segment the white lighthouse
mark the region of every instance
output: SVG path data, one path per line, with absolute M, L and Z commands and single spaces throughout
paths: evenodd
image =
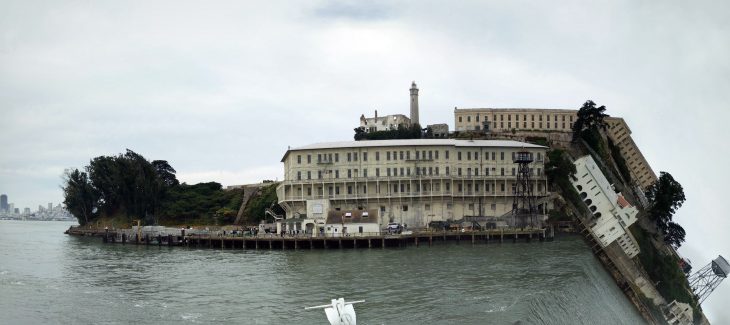
M 412 124 L 420 124 L 419 119 L 418 93 L 418 89 L 416 84 L 414 80 L 410 89 L 410 119 Z

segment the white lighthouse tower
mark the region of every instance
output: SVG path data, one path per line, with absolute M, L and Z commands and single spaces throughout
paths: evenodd
M 414 80 L 410 89 L 410 119 L 412 125 L 416 124 L 420 124 L 419 119 L 418 93 L 418 89 Z

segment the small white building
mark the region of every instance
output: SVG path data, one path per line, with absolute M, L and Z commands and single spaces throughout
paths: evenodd
M 665 313 L 665 317 L 668 324 L 675 325 L 689 325 L 693 324 L 693 312 L 692 308 L 689 304 L 680 302 L 675 300 L 668 304 Z
M 639 252 L 638 244 L 627 228 L 637 220 L 638 210 L 627 201 L 620 193 L 616 193 L 613 187 L 603 174 L 592 157 L 588 155 L 575 160 L 576 173 L 571 182 L 592 214 L 588 226 L 596 239 L 603 248 L 616 241 L 628 256 L 634 258 Z
M 354 210 L 352 211 L 330 211 L 325 226 L 325 236 L 330 237 L 354 237 L 379 236 L 381 230 L 380 219 L 378 215 L 378 210 Z
M 411 126 L 411 119 L 404 115 L 400 114 L 388 115 L 379 117 L 376 109 L 375 112 L 375 116 L 371 118 L 366 118 L 363 113 L 360 118 L 360 127 L 363 127 L 366 133 L 372 132 L 392 130 L 396 130 L 400 126 L 407 128 Z

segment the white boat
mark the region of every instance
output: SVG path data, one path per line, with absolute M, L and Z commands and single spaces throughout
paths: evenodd
M 309 307 L 305 307 L 305 310 L 318 309 L 324 308 L 327 318 L 331 325 L 356 325 L 356 314 L 352 304 L 366 302 L 363 300 L 346 302 L 343 297 L 338 299 L 332 299 L 331 304 Z

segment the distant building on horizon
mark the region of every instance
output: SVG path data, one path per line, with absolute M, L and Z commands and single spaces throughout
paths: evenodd
M 0 194 L 0 211 L 7 211 L 9 210 L 8 201 L 8 197 L 6 194 L 2 194 L 1 196 Z

